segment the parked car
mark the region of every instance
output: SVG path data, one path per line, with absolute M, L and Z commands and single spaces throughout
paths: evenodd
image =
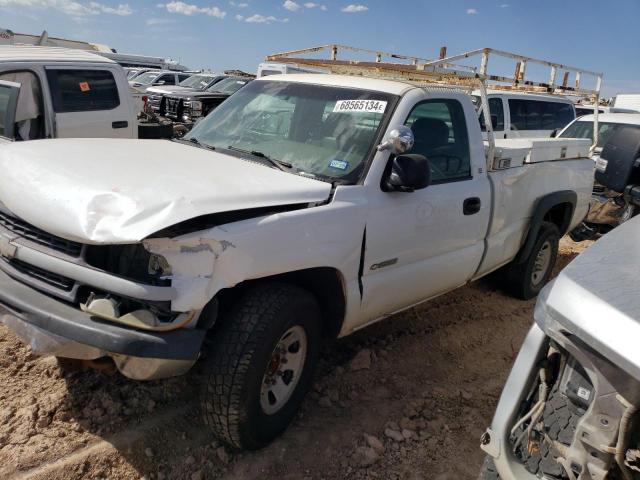
M 231 95 L 250 82 L 253 77 L 243 77 L 231 76 L 215 83 L 203 91 L 194 91 L 178 92 L 165 95 L 165 108 L 164 115 L 173 121 L 190 126 L 196 121 L 205 116 L 219 105 Z
M 482 437 L 482 448 L 488 455 L 479 479 L 484 480 L 589 479 L 637 479 L 640 459 L 639 442 L 640 425 L 637 413 L 640 406 L 640 358 L 636 340 L 640 337 L 640 296 L 638 290 L 639 257 L 635 254 L 640 233 L 640 219 L 634 219 L 603 237 L 574 259 L 539 296 L 534 314 L 535 322 L 527 335 L 502 392 L 491 426 Z
M 194 92 L 203 91 L 227 77 L 226 75 L 204 74 L 197 74 L 185 80 L 176 86 L 165 86 L 151 87 L 147 89 L 148 97 L 147 106 L 155 113 L 164 117 L 165 113 L 164 95 L 180 92 L 182 93 L 187 91 Z
M 495 138 L 529 138 L 548 137 L 566 126 L 577 117 L 573 103 L 570 99 L 557 96 L 526 93 L 516 93 L 496 91 L 489 91 L 488 96 L 489 109 L 491 113 Z M 480 106 L 480 95 L 476 93 L 473 97 L 476 107 Z M 486 130 L 482 115 L 479 116 L 482 130 Z
M 138 138 L 137 101 L 130 91 L 123 68 L 112 60 L 84 51 L 50 47 L 22 46 L 0 46 L 0 136 L 13 140 L 28 140 L 48 138 L 91 137 Z
M 148 88 L 155 86 L 174 86 L 193 75 L 188 73 L 162 70 L 157 71 L 149 71 L 138 75 L 129 81 L 130 85 L 142 92 L 146 92 Z
M 619 108 L 608 106 L 598 106 L 598 114 L 611 113 L 640 113 L 636 110 L 622 108 Z M 594 105 L 575 104 L 576 117 L 580 117 L 586 115 L 592 115 L 595 109 Z
M 604 185 L 598 181 L 598 173 L 596 173 L 589 213 L 584 222 L 575 230 L 570 233 L 574 241 L 581 241 L 593 238 L 597 235 L 605 233 L 633 217 L 640 211 L 638 204 L 625 190 L 626 186 L 633 183 L 635 179 L 624 176 L 634 170 L 623 169 L 618 171 L 618 176 L 621 183 L 613 188 L 609 185 Z M 640 134 L 640 114 L 621 113 L 599 114 L 598 133 L 598 143 L 595 149 L 594 159 L 596 167 L 606 165 L 607 155 L 602 155 L 603 149 L 608 145 L 611 152 L 623 143 L 626 145 Z M 593 138 L 593 115 L 581 116 L 564 129 L 557 137 L 561 138 Z M 640 157 L 640 153 L 629 151 L 627 161 L 630 166 Z
M 518 298 L 533 298 L 547 281 L 555 262 L 559 238 L 586 215 L 593 176 L 588 139 L 549 139 L 496 141 L 497 161 L 488 160 L 474 106 L 465 92 L 425 88 L 402 82 L 348 75 L 273 75 L 250 82 L 201 120 L 184 139 L 173 141 L 55 140 L 12 145 L 0 150 L 0 168 L 8 171 L 0 179 L 0 304 L 11 313 L 4 323 L 36 352 L 85 359 L 111 357 L 122 374 L 135 379 L 155 379 L 184 374 L 200 357 L 208 334 L 202 402 L 204 422 L 227 444 L 249 449 L 264 446 L 288 426 L 309 387 L 323 337 L 343 337 L 398 312 L 503 268 L 504 286 Z M 8 168 L 19 161 L 21 170 Z

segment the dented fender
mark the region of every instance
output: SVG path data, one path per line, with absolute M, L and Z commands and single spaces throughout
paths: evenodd
M 347 299 L 359 297 L 357 284 L 367 206 L 361 202 L 362 194 L 355 193 L 363 186 L 338 187 L 333 202 L 328 204 L 268 215 L 223 225 L 173 238 L 149 238 L 143 241 L 143 245 L 150 253 L 163 256 L 171 267 L 172 285 L 178 294 L 172 301 L 172 310 L 183 312 L 202 309 L 221 289 L 230 288 L 242 282 L 315 267 L 331 267 L 339 271 L 344 280 Z

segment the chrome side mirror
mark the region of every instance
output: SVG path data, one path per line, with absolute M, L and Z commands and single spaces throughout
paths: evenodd
M 413 132 L 409 127 L 402 125 L 392 128 L 388 133 L 385 140 L 376 148 L 379 151 L 391 150 L 394 154 L 402 154 L 411 150 L 414 144 L 414 136 Z

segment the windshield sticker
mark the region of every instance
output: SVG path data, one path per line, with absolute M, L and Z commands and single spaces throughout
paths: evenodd
M 329 163 L 329 167 L 341 170 L 347 170 L 348 166 L 349 166 L 349 162 L 343 160 L 335 159 L 334 159 Z
M 333 112 L 344 113 L 378 113 L 383 114 L 387 105 L 387 101 L 369 100 L 338 100 L 334 107 Z
M 85 81 L 86 82 L 81 82 L 79 83 L 79 87 L 82 92 L 86 92 L 90 90 L 90 88 L 89 83 Z

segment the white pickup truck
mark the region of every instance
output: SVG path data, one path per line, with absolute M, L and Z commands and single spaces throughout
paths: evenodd
M 584 218 L 590 200 L 594 166 L 588 157 L 589 139 L 500 140 L 496 146 L 496 161 L 488 162 L 475 108 L 466 93 L 400 82 L 351 76 L 302 74 L 263 77 L 247 85 L 195 126 L 183 140 L 170 141 L 84 139 L 15 143 L 0 150 L 0 224 L 0 304 L 8 310 L 2 321 L 37 352 L 84 359 L 111 357 L 123 375 L 140 380 L 184 374 L 200 356 L 206 335 L 211 346 L 204 360 L 209 372 L 202 396 L 204 420 L 223 441 L 240 448 L 259 448 L 287 427 L 310 385 L 322 337 L 343 336 L 504 267 L 505 287 L 523 299 L 535 296 L 547 280 L 555 261 L 559 238 Z
M 0 46 L 0 144 L 9 140 L 23 141 L 50 138 L 153 138 L 162 127 L 157 124 L 138 122 L 137 114 L 143 109 L 143 95 L 131 91 L 123 68 L 112 60 L 89 52 L 54 47 L 22 46 Z

